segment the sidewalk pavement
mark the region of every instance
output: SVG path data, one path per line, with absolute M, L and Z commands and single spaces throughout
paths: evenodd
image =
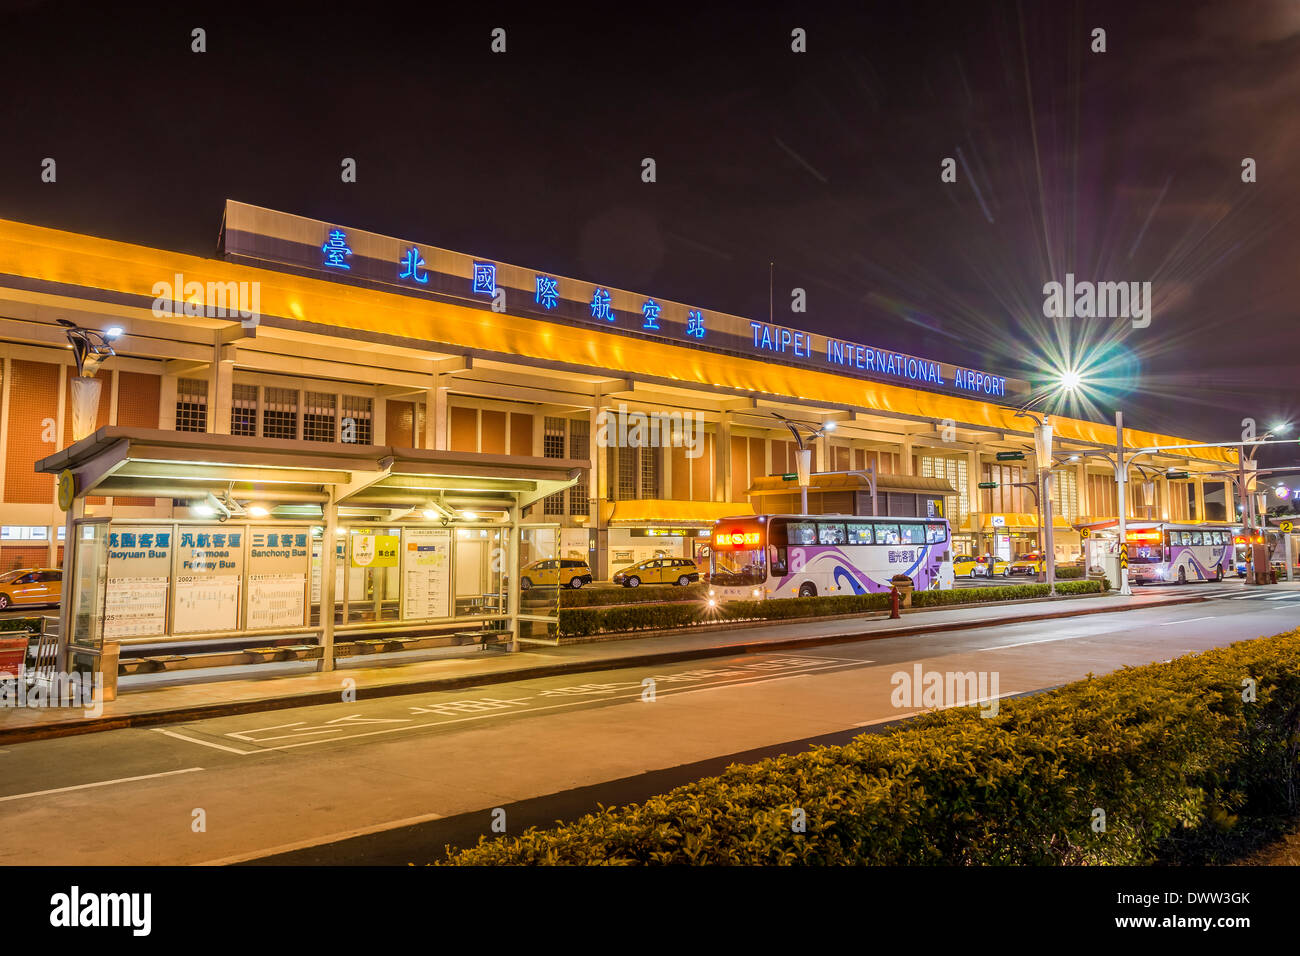
M 1114 593 L 947 608 L 906 610 L 901 621 L 881 615 L 792 620 L 741 626 L 695 627 L 626 638 L 550 647 L 525 644 L 520 652 L 470 651 L 467 656 L 360 666 L 341 665 L 336 671 L 273 675 L 264 670 L 276 665 L 256 665 L 258 671 L 229 679 L 195 679 L 194 671 L 186 674 L 186 682 L 162 686 L 146 684 L 138 689 L 119 683 L 119 698 L 104 703 L 101 715 L 89 717 L 82 708 L 0 707 L 0 744 L 139 726 L 176 723 L 229 715 L 340 702 L 346 680 L 355 681 L 355 696 L 369 698 L 447 690 L 553 676 L 750 653 L 791 650 L 850 641 L 1022 623 L 1029 621 L 1201 602 L 1213 596 L 1213 592 L 1174 596 L 1166 592 L 1141 591 L 1127 597 Z

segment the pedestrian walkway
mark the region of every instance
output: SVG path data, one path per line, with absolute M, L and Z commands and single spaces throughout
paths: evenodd
M 118 699 L 102 704 L 102 713 L 91 715 L 79 708 L 0 708 L 0 743 L 135 726 L 166 723 L 340 701 L 347 692 L 359 698 L 426 692 L 556 675 L 765 651 L 788 650 L 853 640 L 886 638 L 939 631 L 1014 624 L 1029 621 L 1191 603 L 1231 595 L 1211 584 L 1192 588 L 1138 590 L 1132 596 L 1094 595 L 949 608 L 908 610 L 897 621 L 882 615 L 684 629 L 621 639 L 552 647 L 527 645 L 518 653 L 474 652 L 470 656 L 349 666 L 328 673 L 271 671 L 277 665 L 260 665 L 253 674 L 248 667 L 228 678 L 168 685 L 121 683 Z

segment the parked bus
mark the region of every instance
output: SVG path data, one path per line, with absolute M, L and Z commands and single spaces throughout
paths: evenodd
M 1129 577 L 1131 582 L 1148 583 L 1222 580 L 1224 576 L 1235 571 L 1232 529 L 1226 528 L 1164 522 L 1129 522 L 1126 526 L 1129 560 Z
M 895 576 L 906 575 L 916 590 L 951 589 L 954 585 L 950 531 L 946 518 L 904 518 L 839 515 L 768 515 L 718 520 L 711 535 L 710 592 L 719 599 L 761 599 L 856 594 L 888 591 Z

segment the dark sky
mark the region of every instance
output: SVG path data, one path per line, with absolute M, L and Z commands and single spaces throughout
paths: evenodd
M 673 8 L 664 4 L 320 4 L 109 9 L 1 0 L 0 216 L 211 256 L 226 197 L 759 319 L 768 313 L 768 261 L 775 261 L 776 322 L 1040 380 L 1052 367 L 1081 366 L 1092 409 L 1067 409 L 1107 419 L 1121 406 L 1130 425 L 1224 440 L 1238 438 L 1242 419 L 1300 421 L 1295 283 L 1300 271 L 1300 2 L 1289 0 L 1126 2 L 906 2 Z M 1153 283 L 1152 324 L 1043 317 L 1043 284 L 1071 272 L 1082 279 Z M 790 314 L 790 289 L 807 289 L 808 314 Z M 359 182 L 340 183 L 341 158 L 358 160 Z M 57 159 L 58 183 L 39 183 L 40 161 Z M 190 53 L 190 30 L 206 28 L 208 53 Z M 490 53 L 490 30 L 507 29 L 507 53 Z M 957 184 L 939 181 L 943 158 L 957 158 Z M 1258 161 L 1258 183 L 1241 182 L 1242 158 Z M 793 28 L 806 29 L 808 53 L 790 52 Z M 656 159 L 658 182 L 641 182 L 642 158 Z M 1106 29 L 1106 53 L 1090 52 L 1094 27 Z

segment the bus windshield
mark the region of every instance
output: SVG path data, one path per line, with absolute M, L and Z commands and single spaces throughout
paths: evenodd
M 712 554 L 712 572 L 710 583 L 726 586 L 755 586 L 764 584 L 766 579 L 765 551 L 761 548 L 750 550 L 714 550 Z

